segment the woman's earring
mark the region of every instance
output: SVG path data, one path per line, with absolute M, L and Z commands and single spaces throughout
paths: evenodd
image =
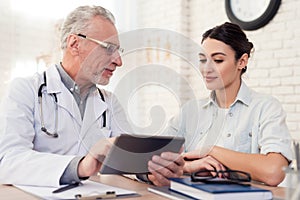
M 246 65 L 243 69 L 242 67 L 242 74 L 246 72 L 247 68 L 247 67 Z

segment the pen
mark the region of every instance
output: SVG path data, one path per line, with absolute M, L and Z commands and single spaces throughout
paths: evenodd
M 75 197 L 76 199 L 83 200 L 93 200 L 102 199 L 115 198 L 117 197 L 115 191 L 107 191 L 107 192 L 103 194 L 91 195 L 87 195 L 85 196 L 80 194 L 76 194 Z
M 69 190 L 78 186 L 82 185 L 82 183 L 80 182 L 76 182 L 72 183 L 66 186 L 64 186 L 53 191 L 52 193 L 58 193 L 63 192 L 67 190 Z

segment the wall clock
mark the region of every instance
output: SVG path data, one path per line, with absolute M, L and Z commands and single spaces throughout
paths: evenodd
M 230 21 L 239 25 L 242 29 L 247 30 L 255 30 L 260 28 L 264 26 L 274 17 L 278 10 L 281 3 L 281 0 L 225 0 L 225 3 L 226 13 Z

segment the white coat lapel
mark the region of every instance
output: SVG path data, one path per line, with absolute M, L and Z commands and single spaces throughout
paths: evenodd
M 88 97 L 85 112 L 83 122 L 81 130 L 81 135 L 84 137 L 89 130 L 90 128 L 94 128 L 95 127 L 100 130 L 101 127 L 102 129 L 102 121 L 101 124 L 99 118 L 101 117 L 105 110 L 107 110 L 108 107 L 106 102 L 103 102 L 97 89 L 95 89 Z
M 81 115 L 79 109 L 75 100 L 72 95 L 64 85 L 61 80 L 61 78 L 55 66 L 51 66 L 46 72 L 47 78 L 47 92 L 50 93 L 56 93 L 58 101 L 58 106 L 64 108 L 77 122 L 80 126 L 82 124 Z

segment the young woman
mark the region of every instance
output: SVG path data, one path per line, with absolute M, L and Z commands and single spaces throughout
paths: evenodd
M 279 184 L 284 178 L 283 167 L 288 166 L 289 162 L 292 158 L 290 143 L 291 138 L 288 131 L 285 121 L 285 114 L 279 102 L 271 96 L 260 94 L 248 88 L 242 79 L 242 74 L 246 72 L 249 57 L 254 45 L 249 42 L 245 34 L 238 25 L 226 22 L 207 31 L 203 34 L 202 45 L 203 52 L 199 52 L 200 62 L 200 70 L 207 88 L 212 91 L 209 98 L 201 100 L 193 100 L 184 105 L 179 115 L 170 121 L 169 133 L 184 136 L 186 139 L 186 151 L 185 155 L 186 161 L 184 168 L 185 172 L 191 173 L 201 170 L 224 170 L 228 169 L 248 172 L 251 176 L 253 180 L 261 181 L 268 185 L 275 186 Z

